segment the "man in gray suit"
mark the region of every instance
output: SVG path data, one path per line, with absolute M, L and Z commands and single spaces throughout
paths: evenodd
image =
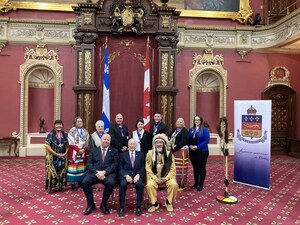
M 109 134 L 104 134 L 101 139 L 101 146 L 98 148 L 92 148 L 90 151 L 87 164 L 87 168 L 88 172 L 83 180 L 81 185 L 87 200 L 87 207 L 83 214 L 86 215 L 90 214 L 96 207 L 95 206 L 93 195 L 93 191 L 92 186 L 97 183 L 103 183 L 105 187 L 103 193 L 102 202 L 100 206 L 100 210 L 105 214 L 109 214 L 109 210 L 107 207 L 107 202 L 112 192 L 116 182 L 116 172 L 118 165 L 118 150 L 114 149 L 110 145 L 111 138 Z

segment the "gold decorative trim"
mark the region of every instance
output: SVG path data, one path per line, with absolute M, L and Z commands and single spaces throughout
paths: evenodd
M 87 84 L 91 84 L 92 82 L 92 67 L 91 69 L 92 61 L 92 51 L 90 50 L 86 50 L 85 53 L 85 76 L 84 83 Z
M 56 3 L 37 2 L 25 2 L 16 1 L 12 2 L 13 6 L 17 8 L 18 9 L 27 9 L 40 10 L 59 11 L 73 11 L 72 6 L 76 6 L 76 4 L 72 4 Z
M 282 85 L 286 85 L 290 87 L 291 87 L 290 82 L 290 73 L 288 69 L 286 67 L 282 66 L 278 66 L 278 67 L 273 68 L 270 73 L 269 81 L 267 87 L 280 84 Z
M 203 57 L 202 55 L 198 55 L 195 53 L 193 57 L 193 65 L 223 65 L 224 63 L 224 59 L 222 54 L 214 56 L 213 51 L 211 47 L 206 48 L 204 51 Z
M 78 83 L 79 85 L 82 84 L 83 70 L 83 55 L 82 51 L 79 51 L 78 54 L 78 71 L 79 69 L 78 76 Z
M 252 16 L 253 16 L 253 12 L 250 6 L 250 5 L 245 7 L 241 7 L 240 11 L 235 13 L 234 18 L 233 16 L 232 20 L 237 20 L 241 23 L 244 24 L 251 23 L 252 25 L 253 21 Z
M 136 57 L 140 62 L 143 66 L 145 66 L 146 60 L 145 61 L 145 56 L 139 53 L 134 53 L 134 57 Z
M 161 56 L 162 60 L 161 58 L 161 85 L 163 86 L 167 86 L 168 82 L 167 84 L 168 78 L 168 53 L 162 53 Z
M 92 17 L 93 13 L 89 12 L 85 12 L 84 14 L 83 12 L 84 18 L 84 22 L 87 26 L 88 25 L 92 24 Z
M 91 106 L 92 99 L 91 94 L 84 94 L 84 102 L 85 116 L 84 121 L 86 121 L 85 125 L 87 130 L 89 130 L 89 125 L 88 120 L 89 122 L 91 118 L 92 104 Z
M 113 61 L 118 57 L 120 56 L 120 51 L 118 52 L 114 52 L 110 54 L 109 53 L 108 62 L 109 64 Z
M 161 15 L 161 21 L 162 19 L 161 24 L 162 28 L 169 28 L 170 26 L 170 16 L 165 15 Z
M 181 12 L 180 17 L 191 17 L 214 18 L 238 18 L 242 20 L 246 20 L 247 16 L 252 10 L 250 6 L 250 0 L 240 0 L 240 11 L 236 12 L 213 11 L 197 10 L 185 10 L 181 8 L 176 7 L 178 8 L 176 10 Z M 55 11 L 73 11 L 72 7 L 78 5 L 76 4 L 53 3 L 41 2 L 27 2 L 15 1 L 12 4 L 14 8 L 21 9 L 46 10 Z M 167 4 L 171 6 L 173 5 L 171 4 Z
M 174 61 L 175 57 L 172 53 L 170 56 L 170 65 L 169 76 L 170 86 L 174 86 L 174 78 L 173 80 L 174 66 L 175 62 Z
M 128 48 L 136 44 L 134 41 L 127 39 L 125 40 L 123 40 L 121 41 L 121 45 L 123 45 Z
M 16 10 L 16 7 L 8 0 L 0 0 L 0 13 L 3 14 L 8 12 L 12 10 Z
M 165 122 L 167 118 L 167 101 L 168 103 L 167 97 L 166 95 L 162 95 L 161 98 L 161 105 L 162 117 L 164 121 Z
M 54 60 L 59 61 L 58 50 L 52 50 L 52 49 L 48 51 L 46 44 L 37 44 L 36 50 L 32 49 L 29 49 L 27 46 L 25 49 L 25 57 L 23 57 L 27 60 L 31 60 L 29 59 L 36 60 Z

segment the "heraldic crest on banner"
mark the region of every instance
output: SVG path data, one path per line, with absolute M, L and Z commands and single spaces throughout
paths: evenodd
M 116 33 L 121 33 L 128 32 L 140 34 L 144 32 L 145 11 L 144 10 L 142 6 L 136 3 L 131 3 L 130 0 L 123 1 L 119 0 L 120 1 L 114 1 L 114 2 L 111 8 L 112 27 L 112 31 Z
M 267 138 L 267 131 L 265 131 L 263 137 L 262 134 L 262 119 L 263 119 L 262 115 L 258 115 L 256 114 L 257 110 L 251 105 L 251 107 L 247 109 L 247 113 L 246 115 L 242 115 L 241 122 L 241 134 L 239 128 L 237 131 L 237 135 L 238 139 L 244 141 L 248 143 L 253 143 L 264 142 Z M 252 141 L 253 138 L 259 138 L 258 140 Z

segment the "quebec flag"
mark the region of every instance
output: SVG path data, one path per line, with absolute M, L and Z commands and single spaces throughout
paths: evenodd
M 103 86 L 103 96 L 102 115 L 102 119 L 104 123 L 104 130 L 106 134 L 109 130 L 110 124 L 110 105 L 109 80 L 109 73 L 108 54 L 108 50 L 107 46 L 105 46 L 104 55 L 104 67 Z

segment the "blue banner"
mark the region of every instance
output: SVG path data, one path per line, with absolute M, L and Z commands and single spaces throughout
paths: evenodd
M 234 101 L 234 133 L 235 131 L 234 140 L 234 182 L 236 182 L 266 189 L 270 189 L 270 179 L 271 137 L 271 100 L 259 100 L 257 101 Z

